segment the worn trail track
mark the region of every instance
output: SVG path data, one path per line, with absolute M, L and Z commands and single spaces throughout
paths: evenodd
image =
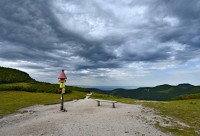
M 150 123 L 146 121 L 155 114 L 152 112 L 146 112 L 149 110 L 139 105 L 134 105 L 118 103 L 116 104 L 116 108 L 112 108 L 112 103 L 102 103 L 100 107 L 97 106 L 97 102 L 91 98 L 82 100 L 67 102 L 64 105 L 68 112 L 59 111 L 60 105 L 49 105 L 45 106 L 41 105 L 32 106 L 27 108 L 21 109 L 19 113 L 12 115 L 10 115 L 0 119 L 0 136 L 63 136 L 161 136 L 165 136 L 170 135 L 164 133 L 157 129 Z

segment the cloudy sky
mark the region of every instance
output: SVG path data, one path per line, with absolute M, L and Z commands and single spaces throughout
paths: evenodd
M 30 76 L 40 81 L 57 83 L 57 78 L 61 70 L 64 69 L 68 78 L 67 84 L 72 85 L 100 85 L 107 86 L 111 85 L 124 86 L 152 86 L 162 84 L 170 84 L 189 83 L 200 86 L 200 0 L 101 0 L 0 0 L 0 66 L 15 68 L 28 72 Z

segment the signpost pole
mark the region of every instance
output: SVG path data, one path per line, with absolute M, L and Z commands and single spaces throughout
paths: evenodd
M 60 87 L 59 86 L 60 90 L 61 94 L 60 93 L 61 97 L 61 105 L 60 110 L 62 111 L 66 111 L 64 108 L 64 99 L 65 87 L 65 83 L 67 78 L 64 72 L 64 70 L 62 70 L 62 71 L 58 78 L 59 79 Z
M 60 110 L 63 111 L 64 109 L 64 97 L 62 93 L 61 94 L 61 105 Z

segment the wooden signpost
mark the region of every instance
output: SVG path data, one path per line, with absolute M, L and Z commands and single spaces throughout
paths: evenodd
M 59 88 L 61 95 L 60 93 L 61 97 L 61 105 L 60 110 L 62 111 L 66 111 L 64 108 L 64 99 L 65 87 L 65 83 L 67 78 L 64 72 L 64 71 L 63 69 L 58 78 L 59 80 L 60 85 Z

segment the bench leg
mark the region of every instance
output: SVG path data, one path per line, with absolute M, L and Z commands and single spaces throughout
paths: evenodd
M 113 103 L 113 108 L 115 108 L 115 103 Z
M 100 101 L 97 101 L 97 106 L 100 106 Z

